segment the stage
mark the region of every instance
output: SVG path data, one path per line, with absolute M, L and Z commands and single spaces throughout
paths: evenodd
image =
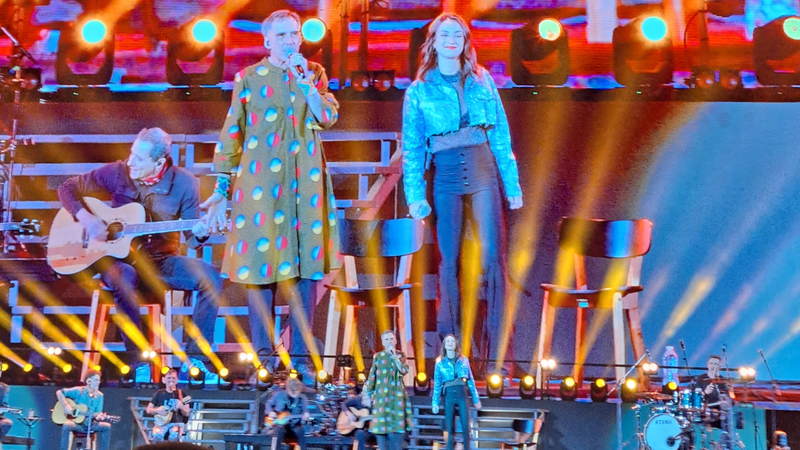
M 545 411 L 544 424 L 541 433 L 541 450 L 608 450 L 637 448 L 636 414 L 631 404 L 609 403 L 576 402 L 553 400 L 522 400 L 518 398 L 482 398 L 484 409 L 473 415 L 474 436 L 478 442 L 478 448 L 499 448 L 499 442 L 514 438 L 510 430 L 502 431 L 510 419 L 532 416 L 534 410 Z M 34 449 L 57 449 L 61 429 L 50 421 L 49 414 L 55 400 L 55 387 L 46 386 L 38 387 L 12 386 L 10 393 L 10 404 L 45 418 L 33 431 L 32 436 L 35 440 Z M 144 442 L 131 409 L 132 399 L 152 397 L 153 389 L 131 389 L 109 388 L 103 389 L 106 413 L 122 416 L 122 421 L 113 425 L 111 450 L 129 450 Z M 767 417 L 773 412 L 745 405 L 734 408 L 742 428 L 735 430 L 747 450 L 766 449 L 766 436 L 772 423 Z M 434 439 L 440 439 L 441 431 L 434 429 L 438 419 L 431 419 L 430 397 L 414 396 L 411 401 L 414 406 L 415 423 L 420 424 L 411 432 L 412 445 L 421 448 L 430 447 Z M 223 449 L 223 436 L 234 433 L 234 425 L 228 424 L 228 430 L 211 419 L 201 417 L 196 424 L 186 425 L 190 435 L 204 445 L 212 445 L 219 450 Z M 247 404 L 250 409 L 262 392 L 255 391 L 209 391 L 187 390 L 195 401 L 218 405 L 226 402 Z M 782 425 L 797 421 L 800 412 L 778 412 L 776 416 Z M 642 408 L 639 433 L 643 431 L 655 408 L 645 404 Z M 9 436 L 27 437 L 26 428 L 16 420 Z M 263 411 L 256 421 L 260 424 L 263 419 Z M 312 401 L 312 415 L 316 412 Z M 242 429 L 235 434 L 244 434 Z

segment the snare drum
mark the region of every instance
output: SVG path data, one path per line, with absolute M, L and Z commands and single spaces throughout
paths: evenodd
M 645 425 L 644 432 L 644 439 L 646 444 L 650 450 L 677 450 L 680 446 L 683 440 L 683 432 L 686 426 L 683 419 L 668 413 L 661 413 L 652 416 Z

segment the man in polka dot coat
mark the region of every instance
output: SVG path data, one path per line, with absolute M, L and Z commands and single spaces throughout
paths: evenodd
M 232 102 L 215 150 L 214 167 L 220 175 L 213 195 L 202 206 L 209 208 L 209 222 L 215 228 L 222 225 L 229 194 L 232 201 L 231 228 L 226 245 L 222 271 L 231 281 L 248 285 L 251 326 L 255 350 L 272 351 L 271 327 L 273 299 L 278 288 L 288 293 L 292 318 L 291 355 L 305 355 L 313 341 L 308 331 L 313 320 L 316 284 L 325 274 L 338 267 L 339 235 L 331 180 L 326 168 L 319 131 L 331 127 L 338 117 L 336 100 L 327 91 L 327 78 L 322 66 L 305 60 L 299 52 L 301 40 L 299 16 L 282 9 L 269 16 L 263 23 L 265 47 L 270 50 L 270 56 L 236 74 Z

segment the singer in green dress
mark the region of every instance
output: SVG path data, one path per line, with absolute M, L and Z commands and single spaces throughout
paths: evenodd
M 384 332 L 381 337 L 384 350 L 374 356 L 372 366 L 362 394 L 364 406 L 371 406 L 373 419 L 370 426 L 370 430 L 375 436 L 380 450 L 401 450 L 405 439 L 406 432 L 410 430 L 412 425 L 411 403 L 402 377 L 409 372 L 409 368 L 405 361 L 405 356 L 395 348 L 397 341 L 394 332 L 389 330 Z

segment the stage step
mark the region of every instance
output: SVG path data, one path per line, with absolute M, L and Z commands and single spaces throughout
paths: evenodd
M 216 399 L 198 397 L 203 394 L 192 392 L 193 399 L 192 410 L 187 424 L 185 441 L 206 447 L 223 448 L 223 435 L 228 434 L 242 434 L 251 432 L 252 428 L 257 425 L 255 421 L 257 404 L 252 400 Z M 149 444 L 154 423 L 154 417 L 145 415 L 145 408 L 152 398 L 148 397 L 130 397 L 130 408 L 137 424 L 143 441 Z

